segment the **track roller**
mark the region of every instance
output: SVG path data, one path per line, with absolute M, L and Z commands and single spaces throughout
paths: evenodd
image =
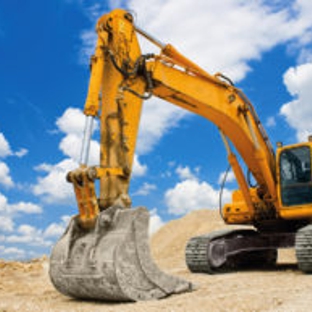
M 297 260 L 298 262 L 298 266 L 300 270 L 306 273 L 312 273 L 312 225 L 309 225 L 302 228 L 297 232 L 296 237 L 295 247 Z

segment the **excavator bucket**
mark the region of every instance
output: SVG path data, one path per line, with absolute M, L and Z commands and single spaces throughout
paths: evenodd
M 52 251 L 50 262 L 50 276 L 55 288 L 65 295 L 77 298 L 111 301 L 134 301 L 160 299 L 170 295 L 193 290 L 192 284 L 179 278 L 168 275 L 161 271 L 153 261 L 150 255 L 148 240 L 148 234 L 149 212 L 144 208 L 128 209 L 112 207 L 101 212 L 97 219 L 96 226 L 89 230 L 81 228 L 77 216 L 72 219 L 67 229 Z

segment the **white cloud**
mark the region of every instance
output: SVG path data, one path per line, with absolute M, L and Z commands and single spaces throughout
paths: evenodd
M 61 217 L 61 222 L 57 223 L 53 223 L 48 226 L 44 232 L 44 237 L 50 237 L 54 238 L 54 237 L 58 238 L 59 237 L 64 233 L 67 226 L 71 218 L 71 217 L 66 215 Z
M 45 163 L 43 163 L 39 165 L 34 167 L 35 170 L 37 171 L 48 172 L 52 170 L 53 169 L 53 165 Z
M 233 171 L 229 171 L 227 175 L 226 182 L 229 183 L 235 181 L 236 179 Z M 226 172 L 222 172 L 219 177 L 218 180 L 218 184 L 221 184 L 223 182 Z
M 4 185 L 5 186 L 10 187 L 14 186 L 14 184 L 12 178 L 10 174 L 10 170 L 6 163 L 0 161 L 0 184 Z
M 0 216 L 1 218 L 7 216 L 13 217 L 14 216 L 18 214 L 38 214 L 42 213 L 42 209 L 39 205 L 29 202 L 27 202 L 21 201 L 13 204 L 9 203 L 7 199 L 4 195 L 0 193 Z
M 25 224 L 20 226 L 19 225 L 18 232 L 19 233 L 25 236 L 29 236 L 34 235 L 38 233 L 38 231 L 35 227 Z
M 0 214 L 0 232 L 12 232 L 14 228 L 14 223 L 12 217 L 6 216 L 4 216 Z
M 310 21 L 311 16 L 312 12 L 312 5 L 311 1 L 307 0 L 299 0 L 295 1 L 295 8 L 300 12 L 300 16 L 301 14 L 303 20 L 301 21 L 304 23 L 309 23 Z
M 32 203 L 26 202 L 18 202 L 20 203 L 10 205 L 10 211 L 13 213 L 19 213 L 17 212 L 28 214 L 38 214 L 42 213 L 42 208 L 38 205 Z
M 164 2 L 160 0 L 153 0 L 146 2 L 139 0 L 128 1 L 128 7 L 136 12 L 137 18 L 136 23 L 156 37 L 165 42 L 172 42 L 181 52 L 212 73 L 222 71 L 236 80 L 242 79 L 250 69 L 248 64 L 250 60 L 260 59 L 262 53 L 269 50 L 280 43 L 284 43 L 290 40 L 301 40 L 302 36 L 308 31 L 312 23 L 308 13 L 311 12 L 311 4 L 306 1 L 296 1 L 294 7 L 292 4 L 270 7 L 269 2 L 257 1 L 244 1 L 230 0 L 210 1 L 200 0 L 196 2 L 196 6 L 188 0 L 175 1 L 171 0 Z
M 165 201 L 168 208 L 168 213 L 176 215 L 182 215 L 191 211 L 205 208 L 210 209 L 214 209 L 219 207 L 219 198 L 220 190 L 215 188 L 205 181 L 200 181 L 197 175 L 200 169 L 198 166 L 193 171 L 187 166 L 178 166 L 175 171 L 181 181 L 176 184 L 173 188 L 169 189 L 165 193 Z M 226 187 L 223 191 L 222 202 L 230 201 L 231 197 L 231 193 Z M 228 175 L 228 183 L 235 179 L 234 174 L 231 171 Z M 223 179 L 225 173 L 221 173 L 219 179 L 219 184 L 221 179 Z
M 106 5 L 102 5 L 105 3 L 97 2 L 91 5 L 91 6 L 87 8 L 87 14 L 91 21 L 93 22 L 97 20 L 99 18 L 102 13 L 101 12 L 105 13 L 104 12 L 105 8 Z
M 46 176 L 38 178 L 37 184 L 32 187 L 33 193 L 36 195 L 41 196 L 44 201 L 48 203 L 67 203 L 74 199 L 73 185 L 66 181 L 66 176 L 69 171 L 74 169 L 78 167 L 78 164 L 71 159 L 67 158 L 60 162 L 55 165 L 51 165 L 43 164 L 36 168 L 44 169 L 47 173 Z
M 195 174 L 190 171 L 192 170 L 188 167 L 183 167 L 179 166 L 178 168 L 177 166 L 176 172 L 181 180 L 197 180 L 197 178 Z
M 64 232 L 65 228 L 61 225 L 56 223 L 52 223 L 46 230 L 44 234 L 47 237 L 60 237 Z
M 16 234 L 12 235 L 6 237 L 5 242 L 11 244 L 25 244 L 29 246 L 33 246 L 48 247 L 52 245 L 51 241 L 45 239 L 43 235 L 43 231 L 32 226 L 27 224 L 23 224 L 18 227 L 17 232 L 17 236 Z
M 155 233 L 165 224 L 164 222 L 159 215 L 156 208 L 155 208 L 150 211 L 149 229 L 149 235 L 151 235 Z
M 23 214 L 37 214 L 42 213 L 42 208 L 39 206 L 35 204 L 28 202 L 23 202 L 23 201 L 12 204 L 8 202 L 8 200 L 4 195 L 0 193 L 0 232 L 13 232 L 15 224 L 14 223 L 14 218 Z M 5 236 L 1 237 L 1 241 L 6 240 Z
M 97 39 L 97 35 L 94 29 L 90 30 L 85 30 L 81 33 L 80 37 L 83 43 L 83 45 L 80 52 L 80 58 L 79 56 L 80 63 L 85 64 L 89 64 L 90 62 L 90 58 L 94 53 L 95 44 Z
M 132 195 L 135 196 L 147 196 L 152 191 L 157 189 L 157 186 L 156 185 L 145 182 L 144 182 L 142 186 Z
M 77 108 L 68 107 L 65 111 L 62 116 L 57 119 L 56 124 L 59 130 L 66 134 L 73 134 L 82 135 L 83 131 L 84 131 L 85 117 L 81 110 Z
M 0 253 L 6 258 L 21 258 L 32 257 L 35 255 L 40 255 L 42 252 L 42 248 L 50 247 L 54 243 L 55 239 L 59 238 L 64 232 L 71 217 L 66 215 L 61 217 L 61 221 L 58 223 L 52 223 L 44 229 L 37 228 L 31 225 L 27 224 L 21 224 L 18 228 L 14 229 L 14 223 L 9 227 L 10 222 L 7 219 L 6 221 L 0 216 L 0 232 L 9 232 L 5 235 L 0 235 L 0 242 L 5 245 L 0 246 Z M 40 252 L 34 252 L 33 248 L 39 248 Z M 2 220 L 4 220 L 3 222 L 7 228 L 3 228 L 2 224 Z M 16 248 L 21 246 L 22 244 L 22 248 Z M 17 244 L 17 247 L 13 246 Z M 32 249 L 28 248 L 32 246 Z
M 140 163 L 138 155 L 135 154 L 134 157 L 133 164 L 132 177 L 141 177 L 145 175 L 148 169 L 146 165 L 141 163 Z
M 0 193 L 0 212 L 8 211 L 7 210 L 7 208 L 8 204 L 7 199 L 4 195 Z
M 28 150 L 23 148 L 16 152 L 12 151 L 9 143 L 5 137 L 3 133 L 0 132 L 0 158 L 4 158 L 10 156 L 16 156 L 20 158 L 24 156 L 28 153 Z M 1 184 L 6 187 L 13 187 L 14 183 L 12 178 L 10 174 L 10 169 L 6 163 L 2 161 L 0 161 L 0 184 Z
M 0 241 L 5 242 L 9 242 L 9 243 L 13 242 L 17 242 L 16 238 L 14 234 L 15 227 L 14 218 L 23 214 L 37 214 L 42 213 L 42 208 L 35 204 L 28 202 L 24 202 L 22 201 L 14 204 L 10 204 L 7 199 L 4 195 L 0 193 L 0 232 L 10 233 L 9 237 L 1 234 Z
M 188 115 L 188 112 L 172 105 L 168 104 L 161 100 L 153 99 L 145 102 L 143 106 L 143 110 L 140 124 L 137 147 L 137 152 L 139 155 L 146 154 L 152 151 L 161 138 L 173 128 L 178 126 L 179 122 Z
M 312 126 L 311 122 L 312 110 L 311 99 L 312 95 L 312 91 L 311 87 L 312 83 L 312 63 L 307 63 L 295 67 L 291 67 L 284 75 L 284 82 L 287 88 L 289 93 L 293 96 L 294 99 L 288 103 L 284 104 L 281 108 L 280 112 L 286 119 L 290 126 L 296 130 L 297 136 L 298 141 L 306 141 L 308 136 L 312 134 Z
M 3 133 L 0 132 L 0 157 L 4 157 L 12 155 L 12 151 L 10 147 L 9 143 L 4 136 Z
M 20 150 L 14 153 L 14 155 L 18 157 L 19 158 L 21 158 L 28 154 L 28 150 L 24 148 L 21 148 Z
M 182 215 L 187 213 L 193 210 L 204 209 L 202 208 L 213 209 L 218 208 L 219 204 L 219 190 L 214 189 L 211 185 L 204 181 L 202 182 L 193 179 L 189 179 L 183 181 L 176 184 L 174 188 L 167 190 L 165 194 L 165 201 L 168 207 L 169 214 Z M 223 191 L 223 201 L 226 202 L 230 200 L 231 196 L 231 192 L 225 188 Z
M 64 155 L 68 156 L 72 159 L 76 161 L 78 164 L 81 150 L 82 137 L 81 135 L 73 134 L 67 134 L 61 141 L 59 145 L 60 150 L 62 151 Z
M 18 258 L 20 259 L 24 258 L 26 254 L 25 251 L 19 248 L 14 247 L 10 247 L 0 246 L 0 250 L 1 254 L 3 254 L 6 258 L 10 259 L 14 259 Z
M 9 143 L 5 137 L 3 133 L 0 132 L 0 157 L 3 158 L 4 158 L 8 156 L 16 156 L 19 158 L 23 157 L 24 156 L 28 153 L 28 150 L 24 148 L 22 148 L 19 150 L 15 152 L 13 152 L 11 148 Z
M 271 117 L 268 117 L 266 121 L 266 125 L 268 128 L 272 128 L 276 126 L 276 120 L 274 116 L 269 116 Z

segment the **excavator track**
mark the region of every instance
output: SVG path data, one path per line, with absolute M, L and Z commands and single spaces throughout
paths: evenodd
M 231 233 L 233 231 L 217 231 L 209 234 L 191 238 L 188 243 L 186 247 L 185 254 L 186 263 L 190 271 L 194 273 L 206 273 L 210 274 L 219 273 L 225 269 L 224 265 L 214 265 L 212 262 L 213 259 L 210 257 L 209 247 L 212 241 L 216 240 L 225 236 Z
M 309 225 L 302 228 L 297 232 L 296 236 L 295 247 L 297 260 L 299 269 L 304 272 L 307 273 L 312 273 L 312 225 Z
M 277 258 L 277 248 L 285 248 L 294 246 L 294 234 L 290 233 L 277 233 L 268 235 L 259 233 L 253 230 L 226 230 L 222 231 L 213 232 L 209 234 L 191 238 L 186 247 L 185 253 L 186 263 L 190 271 L 196 273 L 202 273 L 215 274 L 247 269 L 260 268 L 270 268 L 275 266 Z

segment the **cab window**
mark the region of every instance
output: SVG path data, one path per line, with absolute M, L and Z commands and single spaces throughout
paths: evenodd
M 281 196 L 283 205 L 288 206 L 307 204 L 312 203 L 312 192 L 311 169 L 311 157 L 310 148 L 307 146 L 298 147 L 284 150 L 280 155 L 280 170 L 281 192 Z

